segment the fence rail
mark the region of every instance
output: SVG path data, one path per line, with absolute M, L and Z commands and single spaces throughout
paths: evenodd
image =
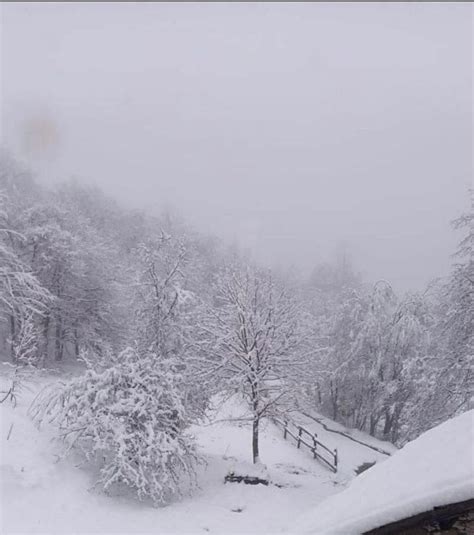
M 283 428 L 283 436 L 286 441 L 288 435 L 295 440 L 297 448 L 300 449 L 301 445 L 306 447 L 313 453 L 313 458 L 318 460 L 336 474 L 338 467 L 338 454 L 337 449 L 332 450 L 318 440 L 316 433 L 312 433 L 303 427 L 292 422 L 274 419 L 274 422 L 278 425 Z M 310 438 L 309 442 L 303 438 L 307 436 Z

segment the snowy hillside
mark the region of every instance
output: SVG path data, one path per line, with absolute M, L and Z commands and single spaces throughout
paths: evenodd
M 425 433 L 396 453 L 384 463 L 374 467 L 359 476 L 346 490 L 324 502 L 298 524 L 298 531 L 313 533 L 355 535 L 429 510 L 435 507 L 463 501 L 474 498 L 474 410 L 471 410 Z
M 452 419 L 474 408 L 474 192 L 466 182 L 472 171 L 471 7 L 437 2 L 177 2 L 41 2 L 1 2 L 0 14 L 2 91 L 0 97 L 2 141 L 0 149 L 0 534 L 233 533 L 357 533 L 373 525 L 417 513 L 388 527 L 397 535 L 416 520 L 424 531 L 474 532 L 474 499 L 419 513 L 424 507 L 469 496 L 473 465 L 470 415 Z
M 92 488 L 93 474 L 74 464 L 71 458 L 57 462 L 55 446 L 51 443 L 52 429 L 37 430 L 25 412 L 35 394 L 42 386 L 55 379 L 47 375 L 26 384 L 15 409 L 8 401 L 0 405 L 1 425 L 1 533 L 18 532 L 28 533 L 153 532 L 234 533 L 281 532 L 289 522 L 302 516 L 326 498 L 343 489 L 355 463 L 386 457 L 340 436 L 329 433 L 323 438 L 323 429 L 318 429 L 323 440 L 331 440 L 331 447 L 338 447 L 341 453 L 341 471 L 335 475 L 312 459 L 311 455 L 283 439 L 281 430 L 270 423 L 264 424 L 261 436 L 261 454 L 271 480 L 270 486 L 224 483 L 224 476 L 231 470 L 238 469 L 247 470 L 251 456 L 251 431 L 249 426 L 225 421 L 229 414 L 229 405 L 213 417 L 224 421 L 192 428 L 207 464 L 201 467 L 198 480 L 199 488 L 193 495 L 161 509 L 157 509 L 124 495 L 106 496 Z M 24 513 L 28 503 L 28 514 Z

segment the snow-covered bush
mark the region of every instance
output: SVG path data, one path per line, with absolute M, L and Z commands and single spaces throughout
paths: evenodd
M 188 421 L 183 402 L 184 390 L 181 384 L 182 380 L 171 361 L 158 359 L 154 353 L 141 354 L 135 349 L 129 348 L 121 353 L 109 368 L 101 370 L 89 368 L 83 376 L 71 380 L 67 383 L 42 393 L 32 408 L 32 416 L 40 423 L 45 420 L 59 424 L 60 436 L 65 442 L 68 451 L 75 446 L 90 462 L 98 462 L 100 466 L 99 484 L 106 490 L 117 484 L 124 484 L 133 489 L 140 498 L 151 498 L 155 504 L 165 503 L 194 484 L 194 470 L 197 459 L 192 438 L 185 433 Z

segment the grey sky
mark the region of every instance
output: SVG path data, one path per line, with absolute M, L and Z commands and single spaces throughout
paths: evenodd
M 45 182 L 73 176 L 95 183 L 128 205 L 150 207 L 173 206 L 198 227 L 244 243 L 264 262 L 307 269 L 330 255 L 343 242 L 349 243 L 356 263 L 369 278 L 387 278 L 400 288 L 416 288 L 447 271 L 457 239 L 448 222 L 467 207 L 467 192 L 472 176 L 472 8 L 470 4 L 378 3 L 104 4 L 2 4 L 1 74 L 2 139 L 39 170 Z M 34 143 L 38 130 L 45 135 L 44 143 Z

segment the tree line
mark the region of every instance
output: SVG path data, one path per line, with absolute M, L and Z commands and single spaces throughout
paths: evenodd
M 316 267 L 308 279 L 285 275 L 257 265 L 248 255 L 214 237 L 201 234 L 179 218 L 124 209 L 97 189 L 71 181 L 49 189 L 42 186 L 6 152 L 0 157 L 0 345 L 2 356 L 18 366 L 37 368 L 61 366 L 73 362 L 83 367 L 86 374 L 44 393 L 35 416 L 59 421 L 64 440 L 81 448 L 86 456 L 105 451 L 100 478 L 105 488 L 124 481 L 140 494 L 160 503 L 179 491 L 182 474 L 192 474 L 196 455 L 191 438 L 185 433 L 189 424 L 202 418 L 212 396 L 239 396 L 243 404 L 242 417 L 252 423 L 252 460 L 259 462 L 259 428 L 263 419 L 293 410 L 314 410 L 346 425 L 401 445 L 425 430 L 468 408 L 472 394 L 474 243 L 472 210 L 454 223 L 464 233 L 450 275 L 432 283 L 423 291 L 397 295 L 388 281 L 364 282 L 345 258 Z

